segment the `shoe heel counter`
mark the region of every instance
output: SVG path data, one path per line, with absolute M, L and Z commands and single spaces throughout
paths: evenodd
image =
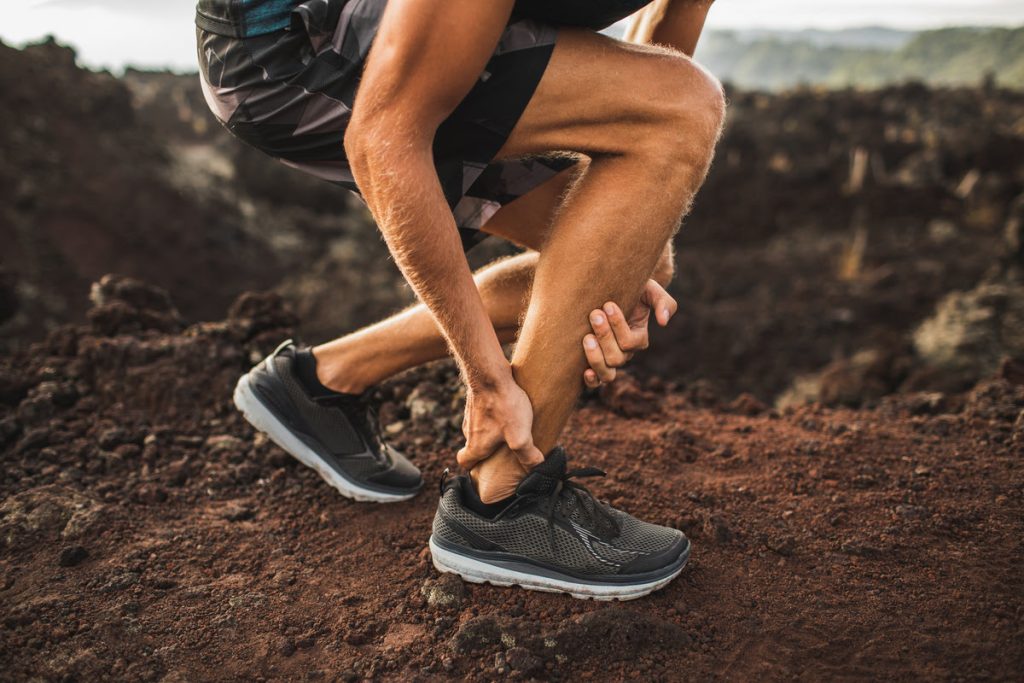
M 448 515 L 446 514 L 452 505 L 457 505 L 457 494 L 452 488 L 448 488 L 444 493 L 440 499 L 432 524 L 432 533 L 435 539 L 439 539 L 462 546 L 468 545 L 468 540 L 462 536 L 453 525 L 448 522 Z

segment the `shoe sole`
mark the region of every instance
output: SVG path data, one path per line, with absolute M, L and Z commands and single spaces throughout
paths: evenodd
M 614 600 L 625 601 L 640 598 L 664 587 L 679 575 L 688 562 L 690 549 L 688 545 L 680 565 L 670 574 L 645 583 L 621 584 L 580 583 L 567 578 L 565 580 L 518 571 L 514 569 L 495 565 L 440 547 L 431 535 L 429 544 L 433 565 L 439 572 L 456 574 L 466 581 L 481 584 L 485 583 L 503 587 L 517 586 L 529 590 L 566 593 L 575 598 L 608 601 Z
M 275 416 L 255 394 L 251 388 L 248 373 L 238 380 L 233 395 L 234 404 L 252 426 L 259 431 L 265 434 L 282 449 L 304 465 L 316 471 L 323 480 L 345 497 L 361 502 L 389 503 L 410 500 L 418 493 L 419 489 L 407 494 L 397 494 L 385 493 L 366 488 L 344 477 L 336 471 L 305 443 L 293 434 L 289 428 Z

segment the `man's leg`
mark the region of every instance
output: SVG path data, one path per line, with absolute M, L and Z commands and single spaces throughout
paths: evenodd
M 448 356 L 446 345 L 427 308 L 419 304 L 378 323 L 315 348 L 319 379 L 327 386 L 341 392 L 359 393 L 397 373 L 418 365 Z M 568 169 L 526 195 L 505 206 L 485 225 L 483 230 L 540 252 L 554 213 L 560 204 L 573 177 L 586 168 L 584 159 L 575 169 Z M 476 280 L 501 342 L 506 343 L 514 340 L 524 313 L 536 263 L 536 254 L 526 254 L 488 266 L 476 273 Z M 672 47 L 692 56 L 707 9 L 706 3 L 672 3 L 668 0 L 657 0 L 635 17 L 626 39 L 636 43 L 656 43 Z M 664 285 L 672 278 L 674 265 L 670 241 L 651 277 Z
M 448 356 L 448 348 L 427 306 L 418 304 L 371 326 L 314 348 L 318 378 L 328 388 L 347 393 L 359 393 L 397 373 L 424 363 Z M 537 258 L 554 213 L 577 169 L 567 169 L 525 195 L 502 207 L 484 226 L 485 232 L 505 238 L 532 251 L 490 264 L 476 273 L 475 278 L 491 320 L 503 344 L 514 341 L 524 312 Z
M 382 321 L 314 348 L 318 379 L 327 387 L 344 393 L 360 393 L 394 375 L 410 368 L 449 356 L 446 344 L 429 310 L 422 304 L 417 304 Z M 531 251 L 490 263 L 475 274 L 475 279 L 492 322 L 502 343 L 511 343 L 516 339 L 525 311 L 537 261 L 550 222 L 568 186 L 569 171 L 565 171 L 519 199 L 503 207 L 484 227 L 485 231 L 528 247 Z M 651 278 L 666 287 L 673 274 L 672 246 L 668 243 Z
M 346 393 L 359 393 L 402 371 L 449 355 L 446 343 L 428 309 L 422 304 L 417 304 L 382 321 L 314 348 L 318 378 L 327 388 Z M 492 322 L 502 343 L 514 342 L 537 260 L 537 252 L 529 251 L 518 255 L 496 261 L 477 272 L 474 278 Z
M 544 452 L 555 445 L 578 397 L 585 360 L 578 345 L 590 328 L 589 313 L 610 300 L 629 311 L 706 175 L 723 119 L 724 101 L 719 84 L 702 69 L 678 53 L 619 43 L 584 31 L 563 30 L 541 84 L 501 154 L 506 158 L 554 150 L 579 151 L 592 159 L 589 168 L 574 185 L 556 217 L 537 264 L 529 306 L 512 362 L 516 381 L 530 397 L 534 410 L 534 442 Z M 515 456 L 505 448 L 473 468 L 473 476 L 484 502 L 493 502 L 511 494 L 524 473 Z

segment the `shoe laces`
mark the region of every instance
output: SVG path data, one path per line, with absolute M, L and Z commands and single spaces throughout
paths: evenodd
M 587 530 L 593 530 L 599 537 L 612 538 L 620 533 L 618 522 L 606 506 L 597 500 L 587 487 L 573 480 L 579 478 L 607 476 L 603 470 L 593 467 L 582 467 L 563 472 L 558 476 L 549 494 L 544 494 L 547 500 L 547 511 L 546 516 L 552 545 L 554 545 L 554 517 L 556 510 L 565 505 L 571 500 L 582 516 Z

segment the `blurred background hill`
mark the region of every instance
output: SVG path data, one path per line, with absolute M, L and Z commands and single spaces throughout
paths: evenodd
M 952 28 L 915 32 L 872 27 L 831 31 L 813 30 L 753 30 L 711 31 L 703 38 L 696 57 L 721 78 L 744 88 L 777 90 L 807 84 L 834 87 L 875 87 L 918 80 L 933 85 L 956 85 L 975 84 L 987 76 L 1003 87 L 1024 88 L 1024 28 Z

